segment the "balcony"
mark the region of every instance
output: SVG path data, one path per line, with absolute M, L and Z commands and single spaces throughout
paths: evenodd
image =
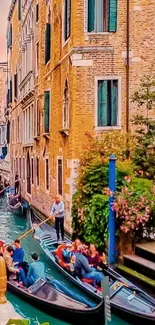
M 19 89 L 20 87 L 20 94 L 21 102 L 23 103 L 28 100 L 28 99 L 34 95 L 34 75 L 32 71 L 30 71 L 22 81 L 20 84 Z

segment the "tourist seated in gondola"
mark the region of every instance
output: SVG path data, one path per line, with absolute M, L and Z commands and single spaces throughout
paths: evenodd
M 40 278 L 46 279 L 45 278 L 45 269 L 44 265 L 39 259 L 39 257 L 37 253 L 33 253 L 31 256 L 33 261 L 30 265 L 28 271 L 27 276 L 26 276 L 24 271 L 23 268 L 20 272 L 19 277 L 19 282 L 23 284 L 26 287 L 28 287 L 32 285 Z
M 104 277 L 104 275 L 100 272 L 98 271 L 94 268 L 90 267 L 90 266 L 87 259 L 83 254 L 83 246 L 81 245 L 80 244 L 77 248 L 77 253 L 75 253 L 76 258 L 75 263 L 75 271 L 81 278 L 89 280 L 93 280 L 93 283 L 96 287 L 96 285 L 100 285 L 102 280 Z
M 20 270 L 14 266 L 13 258 L 12 257 L 14 253 L 13 247 L 11 246 L 6 247 L 5 245 L 5 248 L 3 244 L 3 257 L 5 261 L 7 269 L 8 278 L 11 279 L 17 279 L 17 276 L 20 272 Z
M 89 264 L 90 266 L 95 268 L 97 269 L 100 263 L 100 257 L 98 252 L 94 244 L 90 244 L 87 256 L 86 255 Z
M 22 266 L 24 259 L 24 250 L 21 246 L 19 238 L 18 240 L 17 238 L 14 242 L 15 249 L 14 250 L 13 258 L 14 266 Z
M 9 203 L 11 206 L 15 206 L 17 203 L 21 202 L 21 195 L 19 194 L 15 195 L 11 195 L 9 199 Z
M 0 240 L 0 256 L 3 256 L 3 251 L 4 241 Z

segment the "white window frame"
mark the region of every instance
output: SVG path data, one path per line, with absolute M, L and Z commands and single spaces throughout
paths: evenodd
M 57 193 L 58 195 L 63 196 L 63 175 L 64 177 L 63 172 L 63 156 L 57 156 Z M 58 191 L 58 160 L 61 160 L 62 162 L 62 193 L 61 195 Z
M 36 156 L 36 187 L 37 189 L 40 188 L 40 157 L 38 156 Z M 39 159 L 39 176 L 38 174 L 39 178 L 38 177 L 39 180 L 39 184 L 38 186 L 37 177 L 37 159 Z
M 17 126 L 16 131 L 17 129 L 16 133 L 17 131 L 17 143 L 21 142 L 20 141 L 20 122 L 19 113 L 17 116 Z M 18 123 L 19 120 L 19 125 Z
M 38 61 L 37 58 L 37 43 L 38 45 L 38 52 L 39 50 L 39 40 L 37 40 L 35 44 L 35 50 L 36 54 L 35 57 L 35 68 L 36 66 L 35 71 L 35 77 L 38 77 L 39 73 L 39 68 L 38 70 L 39 62 L 39 52 L 38 55 Z
M 99 32 L 88 32 L 88 27 L 87 29 L 88 25 L 88 0 L 84 0 L 84 34 L 93 35 L 100 35 L 112 33 L 107 31 Z
M 26 169 L 25 160 L 25 156 L 22 157 L 22 179 L 25 184 L 26 177 Z M 25 177 L 23 178 L 24 175 Z M 24 162 L 23 160 L 24 158 Z
M 45 156 L 44 163 L 45 161 L 44 167 L 45 165 L 45 190 L 48 194 L 50 190 L 50 163 L 49 156 Z M 48 160 L 48 165 L 49 173 L 48 177 L 49 187 L 47 190 L 46 175 L 47 177 L 46 172 L 46 160 Z
M 32 156 L 30 157 L 31 161 L 31 184 L 34 188 L 34 180 L 35 182 L 34 175 L 34 157 Z M 33 183 L 32 180 L 32 159 L 33 161 Z
M 63 0 L 62 7 L 62 48 L 66 46 L 65 45 L 69 42 L 70 37 L 69 36 L 67 40 L 65 40 L 64 35 L 65 27 L 64 29 L 65 25 L 65 0 Z M 71 26 L 70 27 L 71 29 Z M 71 33 L 71 30 L 70 31 Z
M 95 90 L 94 88 L 95 96 L 95 129 L 99 131 L 106 130 L 111 130 L 115 129 L 116 130 L 120 130 L 121 128 L 121 115 L 122 107 L 121 109 L 122 103 L 121 95 L 122 93 L 122 86 L 121 77 L 119 76 L 112 75 L 108 76 L 104 76 L 105 75 L 101 76 L 96 76 L 95 79 Z M 118 117 L 117 126 L 98 126 L 98 81 L 100 80 L 118 80 Z

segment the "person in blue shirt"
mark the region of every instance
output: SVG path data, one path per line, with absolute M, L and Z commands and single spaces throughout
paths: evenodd
M 15 246 L 13 257 L 14 266 L 21 266 L 24 260 L 24 251 L 22 247 L 21 246 L 19 238 L 18 240 L 17 238 L 14 242 L 14 248 Z
M 77 247 L 77 251 L 75 254 L 75 261 L 74 268 L 76 273 L 81 277 L 87 279 L 92 279 L 94 284 L 94 286 L 99 285 L 101 285 L 101 282 L 104 277 L 103 273 L 102 273 L 98 271 L 94 268 L 90 267 L 90 266 L 87 259 L 83 254 L 83 247 L 84 246 L 80 245 Z
M 54 204 L 52 206 L 50 214 L 51 216 L 54 215 L 55 217 L 55 227 L 57 235 L 57 241 L 59 241 L 59 232 L 61 229 L 61 233 L 62 241 L 64 241 L 64 205 L 63 200 L 62 202 L 59 195 L 56 195 Z
M 21 271 L 19 277 L 19 282 L 22 282 L 25 287 L 28 287 L 32 285 L 40 278 L 46 279 L 45 278 L 45 269 L 44 265 L 39 259 L 39 257 L 37 253 L 34 253 L 31 255 L 33 262 L 30 264 L 27 276 L 25 276 L 24 270 L 19 270 Z

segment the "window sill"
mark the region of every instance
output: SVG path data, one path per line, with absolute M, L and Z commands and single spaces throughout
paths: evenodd
M 67 44 L 68 44 L 69 40 L 70 37 L 69 36 L 67 40 L 63 39 L 62 47 L 64 48 Z
M 50 133 L 48 132 L 49 133 L 45 133 L 47 132 L 43 133 L 43 137 L 47 138 L 49 141 L 50 137 Z
M 94 131 L 100 131 L 113 130 L 121 130 L 121 126 L 106 126 L 104 127 L 97 127 L 93 128 L 96 130 Z
M 37 141 L 41 140 L 40 139 L 40 136 L 34 136 L 34 140 Z
M 26 195 L 30 198 L 31 198 L 31 194 L 27 192 L 26 191 Z
M 84 34 L 85 36 L 89 36 L 94 35 L 92 36 L 97 35 L 108 35 L 112 33 L 117 33 L 113 31 L 113 32 L 106 31 L 104 32 L 85 32 Z
M 50 65 L 51 57 L 47 62 L 47 64 L 45 61 L 45 66 L 48 67 Z
M 59 133 L 64 137 L 70 136 L 69 135 L 69 128 L 65 128 L 60 130 L 59 129 Z

